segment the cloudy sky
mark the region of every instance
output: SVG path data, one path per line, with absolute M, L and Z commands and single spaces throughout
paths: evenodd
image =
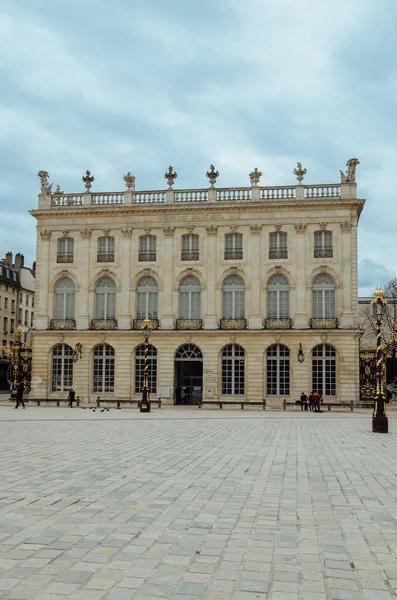
M 348 157 L 359 157 L 358 193 L 368 200 L 360 221 L 360 294 L 369 295 L 374 287 L 397 274 L 397 149 L 396 145 L 397 41 L 395 34 L 397 7 L 395 0 L 135 0 L 0 0 L 0 253 L 22 251 L 31 263 L 35 250 L 35 220 L 26 212 L 36 205 L 39 186 L 37 170 L 48 170 L 52 181 L 66 191 L 82 191 L 81 175 L 88 167 L 95 176 L 95 191 L 124 189 L 122 175 L 130 170 L 137 176 L 137 189 L 164 188 L 164 172 L 170 163 L 178 170 L 178 187 L 204 186 L 206 169 L 212 161 L 220 172 L 219 185 L 248 185 L 248 172 L 257 165 L 263 172 L 262 184 L 294 184 L 292 171 L 298 159 L 308 168 L 306 183 L 337 182 Z

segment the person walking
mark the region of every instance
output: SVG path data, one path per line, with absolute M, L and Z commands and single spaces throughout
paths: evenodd
M 75 399 L 75 392 L 72 387 L 71 389 L 70 387 L 68 398 L 67 398 L 69 402 L 68 405 L 68 407 L 73 407 L 73 402 Z
M 319 412 L 320 410 L 320 394 L 317 392 L 312 393 L 313 405 L 314 412 Z
M 17 387 L 16 396 L 16 406 L 13 408 L 18 409 L 20 404 L 22 405 L 23 409 L 25 409 L 25 405 L 23 399 L 24 387 L 22 382 L 20 382 Z
M 307 396 L 303 391 L 301 394 L 300 400 L 301 408 L 302 412 L 303 410 L 307 410 L 308 397 Z

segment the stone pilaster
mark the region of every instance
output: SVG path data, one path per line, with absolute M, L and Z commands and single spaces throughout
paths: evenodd
M 174 329 L 174 304 L 173 300 L 174 292 L 174 236 L 175 226 L 168 226 L 163 229 L 164 234 L 162 263 L 165 266 L 163 279 L 164 283 L 163 296 L 163 313 L 161 317 L 161 329 Z
M 130 329 L 131 325 L 130 294 L 131 264 L 131 241 L 132 229 L 127 227 L 127 228 L 121 230 L 122 236 L 120 240 L 121 273 L 121 288 L 119 294 L 119 303 L 117 308 L 118 318 L 118 328 L 122 330 L 125 329 Z
M 90 271 L 90 247 L 91 229 L 85 228 L 80 231 L 81 238 L 78 250 L 79 278 L 79 289 L 78 300 L 76 303 L 76 308 L 78 312 L 76 314 L 76 330 L 85 330 L 89 328 L 90 317 L 89 304 L 89 293 Z
M 294 321 L 294 327 L 297 329 L 307 328 L 309 321 L 306 284 L 306 224 L 300 223 L 295 225 L 295 277 L 296 281 L 295 300 L 295 314 L 293 315 Z
M 217 226 L 208 226 L 206 229 L 207 234 L 206 243 L 206 254 L 207 276 L 207 287 L 205 311 L 203 319 L 203 323 L 204 329 L 218 329 L 218 317 L 216 313 L 216 271 L 217 241 Z
M 48 301 L 49 295 L 49 272 L 51 261 L 50 253 L 51 235 L 51 230 L 44 230 L 39 232 L 40 237 L 38 245 L 38 255 L 36 279 L 35 304 L 35 329 L 42 330 L 48 329 L 49 325 L 49 305 Z
M 261 248 L 261 225 L 255 224 L 250 226 L 250 236 L 249 245 L 250 257 L 250 294 L 247 299 L 249 299 L 248 306 L 247 305 L 248 323 L 249 329 L 262 329 L 263 325 L 263 322 L 261 306 L 261 281 L 262 277 L 261 268 L 261 261 L 262 257 Z

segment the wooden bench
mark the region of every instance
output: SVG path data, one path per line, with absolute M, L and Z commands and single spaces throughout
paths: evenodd
M 333 402 L 324 402 L 320 405 L 320 409 L 324 407 L 327 407 L 330 412 L 332 407 L 350 408 L 350 412 L 354 410 L 354 402 L 352 401 L 350 402 L 339 402 L 341 403 Z M 283 400 L 283 410 L 286 410 L 287 406 L 299 406 L 300 408 L 300 401 L 291 401 Z
M 368 408 L 373 409 L 374 407 L 374 401 L 358 401 L 357 405 L 357 408 Z
M 134 405 L 136 404 L 138 408 L 140 408 L 141 400 L 123 399 L 118 400 L 114 399 L 100 399 L 100 397 L 97 397 L 96 404 L 97 407 L 100 407 L 101 403 L 104 404 L 116 404 L 116 409 L 121 409 L 121 404 L 129 404 Z M 162 399 L 158 399 L 154 400 L 151 400 L 150 405 L 157 405 L 158 408 L 161 408 L 162 404 Z
M 231 401 L 223 401 L 225 400 L 219 401 L 200 401 L 198 404 L 198 408 L 201 409 L 202 405 L 214 405 L 219 406 L 220 409 L 223 409 L 223 405 L 229 405 L 236 406 L 240 405 L 241 409 L 244 409 L 244 406 L 261 406 L 265 411 L 266 407 L 266 401 L 265 399 L 262 401 L 237 401 L 239 402 Z
M 37 406 L 40 406 L 42 402 L 43 403 L 56 403 L 56 406 L 60 406 L 60 402 L 69 403 L 69 399 L 53 398 L 46 398 L 44 399 L 29 399 L 30 402 L 36 402 Z M 80 397 L 76 397 L 73 403 L 74 404 L 78 407 L 80 406 Z

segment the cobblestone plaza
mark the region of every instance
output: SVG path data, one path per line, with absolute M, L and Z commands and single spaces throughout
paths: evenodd
M 134 410 L 108 411 L 56 408 L 29 408 L 25 411 L 0 407 L 0 599 L 65 600 L 147 600 L 165 598 L 176 600 L 390 600 L 397 597 L 397 504 L 396 417 L 390 417 L 390 435 L 371 434 L 371 412 L 317 414 L 294 412 L 178 409 L 164 408 L 145 415 Z

